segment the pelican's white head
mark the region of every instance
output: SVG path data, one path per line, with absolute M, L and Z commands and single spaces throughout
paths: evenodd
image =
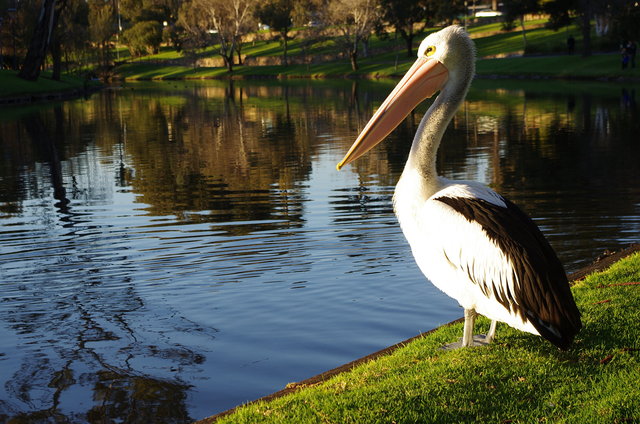
M 461 26 L 453 25 L 436 32 L 429 34 L 421 43 L 418 49 L 418 58 L 426 58 L 432 60 L 436 60 L 446 67 L 449 73 L 449 81 L 457 81 L 466 80 L 471 81 L 475 72 L 475 64 L 476 50 L 473 42 L 466 31 Z
M 366 125 L 341 162 L 337 165 L 338 169 L 358 158 L 379 143 L 420 103 L 440 90 L 447 91 L 447 99 L 457 105 L 465 95 L 475 71 L 475 47 L 467 33 L 460 26 L 451 26 L 425 37 L 418 50 L 418 58 Z

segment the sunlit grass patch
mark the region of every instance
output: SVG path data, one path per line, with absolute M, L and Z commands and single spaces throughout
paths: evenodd
M 370 57 L 364 57 L 362 50 L 358 60 L 359 70 L 353 71 L 348 60 L 338 53 L 336 41 L 324 35 L 310 44 L 301 30 L 289 43 L 288 55 L 291 60 L 291 65 L 234 66 L 232 74 L 224 68 L 189 67 L 185 58 L 168 48 L 163 48 L 159 55 L 149 56 L 118 67 L 118 73 L 125 79 L 177 79 L 247 77 L 316 78 L 345 77 L 389 78 L 401 76 L 415 59 L 415 56 L 408 57 L 404 41 L 401 37 L 372 35 L 369 42 Z M 640 79 L 640 68 L 621 70 L 619 54 L 596 54 L 585 59 L 578 54 L 582 40 L 579 28 L 574 25 L 559 31 L 544 28 L 545 19 L 527 22 L 527 52 L 534 52 L 536 56 L 510 57 L 495 59 L 481 59 L 488 56 L 519 56 L 524 50 L 524 40 L 519 28 L 506 32 L 501 29 L 502 23 L 470 25 L 468 30 L 474 37 L 478 52 L 477 74 L 481 76 L 500 76 L 516 78 L 545 78 Z M 283 43 L 279 40 L 270 38 L 257 40 L 244 44 L 242 52 L 249 58 L 270 58 L 270 63 L 279 63 L 283 53 Z M 576 55 L 566 55 L 566 39 L 570 33 L 576 40 Z M 216 45 L 198 52 L 199 57 L 216 57 Z M 415 37 L 413 55 L 421 39 L 437 28 L 430 28 Z M 185 62 L 183 66 L 176 66 L 175 62 L 181 58 Z M 302 56 L 309 64 L 297 64 Z M 145 67 L 144 63 L 151 60 L 156 62 Z M 166 67 L 161 63 L 166 59 Z
M 640 68 L 628 69 L 621 69 L 619 54 L 597 54 L 589 57 L 582 57 L 578 55 L 569 55 L 491 59 L 478 60 L 477 65 L 477 73 L 481 75 L 499 75 L 528 77 L 537 76 L 574 78 L 602 78 L 606 79 L 619 78 L 640 78 Z

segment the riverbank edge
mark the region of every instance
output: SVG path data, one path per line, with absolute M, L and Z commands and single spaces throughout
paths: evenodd
M 159 82 L 178 81 L 229 80 L 276 80 L 299 79 L 311 79 L 315 80 L 324 79 L 366 79 L 370 80 L 387 79 L 399 79 L 401 75 L 393 74 L 387 75 L 369 74 L 353 75 L 312 76 L 290 76 L 276 75 L 268 76 L 260 75 L 222 76 L 186 78 L 151 78 L 121 79 L 122 82 L 151 81 Z M 101 84 L 85 88 L 76 88 L 68 90 L 5 96 L 0 96 L 0 108 L 71 100 L 84 97 L 85 98 L 109 86 Z M 541 81 L 547 80 L 568 81 L 627 83 L 640 83 L 640 77 L 603 77 L 565 76 L 533 75 L 487 74 L 479 74 L 474 78 L 486 80 L 518 80 Z
M 84 88 L 77 88 L 53 92 L 31 93 L 18 95 L 0 96 L 0 107 L 22 106 L 50 102 L 66 101 L 89 96 L 109 86 L 100 84 Z M 351 75 L 318 77 L 311 75 L 306 77 L 298 76 L 289 76 L 275 75 L 271 76 L 255 75 L 203 77 L 191 78 L 165 78 L 161 79 L 151 78 L 122 79 L 123 82 L 150 81 L 164 82 L 171 81 L 228 80 L 275 80 L 298 79 L 364 79 L 375 80 L 387 78 L 400 78 L 400 75 L 394 75 L 365 74 L 355 76 Z M 627 82 L 636 83 L 640 82 L 640 78 L 632 77 L 598 77 L 564 76 L 534 75 L 520 76 L 504 74 L 478 74 L 475 78 L 489 80 L 553 80 L 609 82 L 620 83 Z
M 398 79 L 402 77 L 403 71 L 387 73 L 379 71 L 373 71 L 365 73 L 294 74 L 285 74 L 275 71 L 271 73 L 252 73 L 250 69 L 245 73 L 209 75 L 184 76 L 174 77 L 161 69 L 169 69 L 162 66 L 155 66 L 156 75 L 152 77 L 134 77 L 120 76 L 115 78 L 112 82 L 160 81 L 239 80 L 328 80 L 332 79 L 365 80 Z M 82 97 L 86 97 L 110 85 L 91 80 L 89 84 L 85 83 L 82 87 L 75 86 L 60 90 L 15 94 L 0 96 L 0 107 L 29 105 L 38 103 L 64 101 Z M 593 75 L 589 76 L 581 75 L 575 75 L 559 72 L 555 74 L 541 74 L 533 73 L 529 74 L 488 71 L 477 71 L 475 78 L 485 80 L 526 80 L 530 81 L 543 80 L 626 83 L 640 83 L 640 76 L 632 75 Z M 200 68 L 204 72 L 211 70 L 221 70 L 217 68 Z
M 196 76 L 190 77 L 186 76 L 178 77 L 165 76 L 159 77 L 123 77 L 115 78 L 113 82 L 122 82 L 153 81 L 157 82 L 184 81 L 227 80 L 305 80 L 303 79 L 314 80 L 343 79 L 350 80 L 369 80 L 400 79 L 404 73 L 385 73 L 373 72 L 371 73 L 353 74 L 349 73 L 345 74 L 338 74 L 320 75 L 316 74 L 302 75 L 292 75 L 277 73 L 267 75 L 249 74 L 245 74 L 205 76 Z M 640 83 L 640 77 L 634 76 L 615 76 L 595 75 L 591 76 L 573 75 L 527 74 L 486 72 L 488 73 L 478 73 L 475 74 L 475 79 L 494 80 L 548 80 L 569 81 L 629 83 Z
M 393 66 L 386 62 L 374 62 L 363 64 L 359 71 L 352 71 L 349 65 L 342 62 L 333 62 L 321 64 L 281 66 L 277 65 L 259 66 L 240 66 L 231 75 L 225 68 L 207 67 L 192 68 L 183 66 L 146 62 L 129 62 L 114 69 L 114 81 L 162 81 L 191 80 L 284 80 L 307 79 L 324 80 L 328 79 L 375 80 L 401 78 L 411 65 L 412 60 L 404 59 Z M 546 80 L 585 81 L 624 83 L 640 83 L 640 68 L 622 69 L 618 67 L 617 53 L 602 52 L 586 57 L 565 54 L 512 56 L 496 58 L 478 58 L 476 65 L 476 79 Z
M 270 401 L 293 393 L 323 382 L 340 374 L 350 371 L 360 365 L 388 355 L 414 341 L 428 336 L 441 328 L 453 325 L 462 322 L 465 318 L 460 318 L 410 338 L 388 347 L 304 380 L 289 384 L 283 389 L 210 416 L 196 421 L 193 424 L 210 424 L 215 422 L 219 419 L 233 413 L 239 408 L 259 402 L 266 401 Z M 634 243 L 627 247 L 617 251 L 606 251 L 601 255 L 594 259 L 592 263 L 568 275 L 568 278 L 572 285 L 582 280 L 592 273 L 603 271 L 607 269 L 620 260 L 637 252 L 640 252 L 640 244 Z
M 87 97 L 105 87 L 102 85 L 92 85 L 92 86 L 80 88 L 74 88 L 66 90 L 56 91 L 52 92 L 48 91 L 40 93 L 33 93 L 16 95 L 0 96 L 0 107 L 21 106 L 39 103 L 63 101 L 70 100 L 83 97 Z

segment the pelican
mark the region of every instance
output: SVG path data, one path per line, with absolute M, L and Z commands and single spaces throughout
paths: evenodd
M 337 167 L 338 170 L 360 157 L 384 139 L 420 102 L 441 91 L 420 122 L 404 169 L 394 192 L 394 210 L 420 269 L 432 283 L 464 308 L 464 328 L 461 342 L 450 344 L 448 348 L 467 347 L 489 343 L 495 338 L 496 322 L 503 322 L 514 328 L 541 336 L 561 349 L 567 349 L 582 325 L 563 267 L 552 248 L 532 220 L 513 203 L 489 188 L 472 181 L 455 181 L 437 176 L 436 154 L 445 129 L 465 97 L 475 72 L 475 47 L 467 33 L 460 26 L 451 26 L 427 36 L 419 47 L 418 58 L 372 117 Z M 484 336 L 473 336 L 473 329 L 477 313 L 491 319 L 490 331 Z

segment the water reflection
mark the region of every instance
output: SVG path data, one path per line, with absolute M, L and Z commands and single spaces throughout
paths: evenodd
M 391 207 L 392 190 L 405 163 L 410 140 L 427 105 L 420 106 L 382 145 L 341 173 L 334 172 L 335 164 L 395 83 L 358 81 L 143 83 L 105 91 L 85 101 L 74 101 L 30 111 L 16 109 L 0 118 L 0 355 L 0 420 L 87 422 L 122 421 L 186 422 L 236 405 L 448 321 L 460 314 L 455 304 L 423 282 L 397 226 Z M 640 218 L 639 145 L 633 141 L 640 128 L 634 87 L 568 84 L 476 81 L 467 101 L 447 131 L 437 162 L 442 174 L 451 178 L 480 180 L 510 197 L 534 217 L 571 271 L 601 252 L 638 240 Z

